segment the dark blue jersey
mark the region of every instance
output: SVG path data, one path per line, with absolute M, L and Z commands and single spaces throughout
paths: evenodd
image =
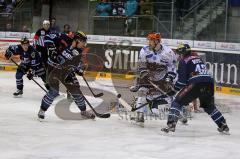
M 61 68 L 70 68 L 75 71 L 77 71 L 81 69 L 82 59 L 81 61 L 82 53 L 83 49 L 72 48 L 74 47 L 70 46 L 66 48 L 61 52 L 59 52 L 57 56 L 57 60 L 54 61 L 49 58 L 48 63 L 49 64 L 56 67 Z
M 208 72 L 206 66 L 206 65 L 200 57 L 192 54 L 192 55 L 186 57 L 180 60 L 178 66 L 178 72 L 177 70 L 178 75 L 178 79 L 176 83 L 175 82 L 175 87 L 177 90 L 181 90 L 180 89 L 188 84 L 192 83 L 209 82 L 213 82 L 213 78 L 212 77 Z
M 38 70 L 42 68 L 43 66 L 41 60 L 41 58 L 39 52 L 37 52 L 33 46 L 29 45 L 28 50 L 26 52 L 23 50 L 21 45 L 20 44 L 18 45 L 12 45 L 8 47 L 10 48 L 8 48 L 13 54 L 14 55 L 20 55 L 21 63 L 21 65 L 25 65 L 25 66 L 34 70 Z
M 70 38 L 66 35 L 63 33 L 51 33 L 47 35 L 46 35 L 44 39 L 44 43 L 46 48 L 47 48 L 48 52 L 48 61 L 51 63 L 58 63 L 57 60 L 57 56 L 63 52 L 64 50 L 65 49 L 70 46 L 72 42 L 71 43 L 71 38 Z

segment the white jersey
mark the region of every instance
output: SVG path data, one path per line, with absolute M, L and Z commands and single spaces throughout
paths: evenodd
M 151 50 L 149 46 L 146 46 L 141 49 L 139 57 L 139 64 L 138 71 L 141 72 L 141 70 L 146 70 L 150 71 L 150 79 L 154 81 L 157 81 L 162 79 L 166 74 L 166 73 L 175 74 L 176 76 L 177 57 L 175 53 L 168 47 L 162 44 L 161 43 L 161 48 L 159 51 L 155 52 L 152 50 Z

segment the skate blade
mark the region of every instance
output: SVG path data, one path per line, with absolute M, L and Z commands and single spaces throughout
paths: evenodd
M 222 131 L 224 132 L 220 132 L 220 134 L 225 135 L 230 135 L 230 132 L 226 132 Z
M 40 122 L 44 122 L 44 119 L 40 118 L 38 118 L 36 119 Z
M 142 122 L 136 122 L 132 121 L 131 124 L 134 125 L 144 128 L 144 123 Z
M 94 118 L 90 118 L 83 116 L 81 116 L 81 120 L 89 120 L 96 121 L 96 117 Z
M 22 98 L 22 95 L 16 95 L 18 96 L 13 95 L 14 98 Z
M 133 119 L 131 117 L 130 122 L 131 120 L 131 124 L 141 127 L 144 127 L 144 122 L 137 122 Z

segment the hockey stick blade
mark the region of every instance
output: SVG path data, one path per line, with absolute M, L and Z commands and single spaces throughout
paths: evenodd
M 93 96 L 97 98 L 98 97 L 100 97 L 104 95 L 103 93 L 95 94 L 92 89 L 89 85 L 85 77 L 83 75 L 82 77 L 86 84 Z
M 98 93 L 100 94 L 94 94 L 94 97 L 100 97 L 104 95 L 103 93 Z
M 95 110 L 91 104 L 85 97 L 85 96 L 82 97 L 86 100 L 85 101 L 89 106 L 96 116 L 100 118 L 109 118 L 111 116 L 110 113 L 103 114 L 99 113 Z
M 109 118 L 111 116 L 110 113 L 104 114 L 95 113 L 96 116 L 100 118 Z

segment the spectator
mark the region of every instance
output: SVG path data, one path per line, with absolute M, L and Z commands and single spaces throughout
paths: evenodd
M 30 32 L 29 28 L 25 25 L 23 25 L 22 28 L 22 30 L 20 31 L 25 32 Z
M 6 29 L 4 30 L 9 31 L 13 31 L 13 29 L 11 23 L 7 23 L 6 25 Z
M 101 1 L 97 4 L 96 9 L 96 11 L 97 15 L 102 16 L 109 16 L 112 10 L 111 4 L 106 1 L 108 0 L 99 0 Z
M 138 7 L 138 4 L 136 0 L 127 0 L 127 2 L 125 4 L 125 13 L 126 17 L 131 17 L 135 15 Z
M 178 20 L 182 18 L 183 16 L 184 1 L 185 0 L 176 0 L 175 4 L 176 6 L 176 12 L 177 18 Z
M 16 4 L 16 1 L 14 0 L 2 0 L 1 3 L 2 4 L 4 8 L 4 12 L 7 13 L 11 13 L 13 9 L 15 4 Z
M 112 4 L 112 9 L 113 7 L 112 11 L 112 15 L 115 16 L 121 16 L 125 15 L 124 3 L 120 0 L 117 2 Z
M 64 27 L 63 33 L 68 34 L 69 34 L 70 30 L 70 25 L 69 24 L 65 24 Z
M 126 35 L 131 35 L 133 36 L 135 34 L 134 31 L 135 30 L 134 27 L 135 26 L 133 20 L 132 16 L 133 17 L 136 14 L 138 6 L 138 4 L 136 0 L 127 0 L 127 2 L 125 4 L 125 14 L 127 18 L 125 25 L 126 27 L 125 26 L 125 31 Z
M 55 32 L 59 33 L 60 31 L 60 27 L 56 25 L 56 18 L 52 18 L 51 21 L 51 22 L 50 32 L 57 33 Z
M 151 0 L 141 0 L 139 4 L 140 8 L 140 14 L 143 15 L 152 15 L 153 13 L 153 6 L 151 2 L 149 1 Z

